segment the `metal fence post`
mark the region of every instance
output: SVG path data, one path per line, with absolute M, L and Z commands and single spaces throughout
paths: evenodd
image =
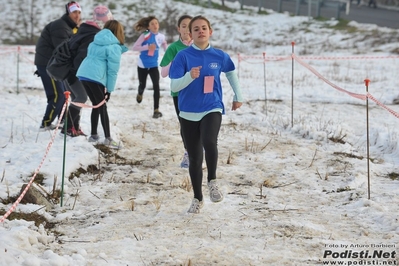
M 320 1 L 322 0 L 317 0 L 317 9 L 316 18 L 319 18 L 321 15 L 321 5 Z
M 279 0 L 278 3 L 278 12 L 281 13 L 282 11 L 282 0 Z
M 17 94 L 19 94 L 19 72 L 20 58 L 20 54 L 21 48 L 22 47 L 18 46 L 17 53 Z
M 300 8 L 301 0 L 296 0 L 296 9 L 295 14 L 296 16 L 300 15 Z

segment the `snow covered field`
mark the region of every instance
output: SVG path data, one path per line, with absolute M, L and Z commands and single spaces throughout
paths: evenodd
M 226 199 L 220 203 L 211 203 L 205 195 L 205 206 L 198 215 L 187 215 L 192 196 L 188 171 L 179 167 L 184 152 L 169 87 L 169 79 L 161 79 L 161 111 L 164 116 L 159 119 L 152 119 L 152 93 L 150 80 L 142 104 L 137 104 L 135 98 L 137 92 L 136 53 L 130 52 L 123 56 L 117 87 L 108 104 L 112 135 L 123 143 L 123 149 L 116 152 L 105 153 L 95 148 L 83 137 L 65 139 L 57 132 L 48 154 L 45 150 L 53 137 L 49 132 L 39 133 L 38 129 L 46 102 L 40 79 L 34 76 L 33 47 L 22 47 L 18 58 L 16 46 L 1 46 L 0 118 L 0 210 L 6 211 L 13 205 L 4 201 L 19 194 L 22 185 L 29 181 L 45 155 L 47 156 L 39 172 L 44 175 L 44 190 L 51 192 L 56 178 L 56 188 L 61 187 L 65 146 L 65 165 L 64 204 L 47 211 L 41 205 L 19 204 L 14 212 L 39 213 L 55 226 L 47 230 L 48 224 L 37 225 L 25 220 L 6 220 L 0 224 L 0 265 L 302 265 L 330 265 L 341 262 L 354 265 L 397 265 L 399 233 L 398 147 L 397 118 L 398 106 L 391 103 L 399 94 L 399 56 L 391 53 L 399 44 L 378 42 L 382 35 L 398 35 L 398 31 L 350 22 L 360 34 L 340 32 L 326 26 L 337 23 L 310 21 L 304 17 L 291 17 L 285 14 L 258 15 L 249 11 L 234 14 L 177 3 L 182 13 L 202 14 L 209 18 L 215 29 L 212 44 L 226 49 L 236 63 L 245 100 L 243 107 L 237 111 L 227 110 L 219 136 L 219 158 L 218 177 Z M 366 102 L 340 90 L 366 95 L 365 79 L 370 79 L 369 92 L 394 114 L 369 100 L 370 171 L 367 164 Z M 90 109 L 83 109 L 82 131 L 90 133 Z M 223 77 L 225 106 L 231 106 L 233 92 Z M 292 65 L 292 40 L 298 60 Z M 153 3 L 161 11 L 165 3 Z M 89 172 L 76 176 L 79 168 Z M 294 87 L 294 99 L 292 103 L 292 83 Z

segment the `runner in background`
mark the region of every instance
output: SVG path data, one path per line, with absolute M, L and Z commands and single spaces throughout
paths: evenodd
M 165 78 L 169 75 L 169 70 L 171 63 L 178 52 L 186 48 L 192 44 L 192 39 L 190 35 L 188 27 L 192 17 L 188 15 L 182 15 L 178 20 L 177 29 L 179 33 L 179 39 L 173 43 L 169 45 L 161 61 L 160 66 L 162 67 L 161 72 L 161 76 Z M 180 127 L 180 133 L 182 138 L 185 151 L 184 154 L 183 159 L 180 165 L 183 168 L 189 168 L 189 160 L 187 151 L 184 139 Z M 180 123 L 179 111 L 178 102 L 178 92 L 171 92 L 175 109 L 179 122 Z
M 162 113 L 159 110 L 160 92 L 159 79 L 160 79 L 158 65 L 159 50 L 161 46 L 165 51 L 167 48 L 167 43 L 165 37 L 162 33 L 159 33 L 159 21 L 154 15 L 140 19 L 134 26 L 135 30 L 142 33 L 134 44 L 132 50 L 140 52 L 137 69 L 139 82 L 138 93 L 136 97 L 136 101 L 141 104 L 146 86 L 147 77 L 149 74 L 153 85 L 154 95 L 153 93 L 154 107 L 153 118 L 157 118 L 162 117 Z

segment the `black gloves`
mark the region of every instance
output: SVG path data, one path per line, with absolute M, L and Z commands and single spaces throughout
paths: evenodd
M 105 98 L 106 102 L 108 102 L 110 98 L 111 93 L 110 92 L 106 92 L 105 94 Z
M 33 74 L 37 76 L 38 77 L 40 77 L 40 75 L 37 69 Z

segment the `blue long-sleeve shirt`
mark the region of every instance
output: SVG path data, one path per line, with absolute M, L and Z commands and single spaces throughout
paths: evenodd
M 186 119 L 196 121 L 200 120 L 203 116 L 210 112 L 217 111 L 224 113 L 223 95 L 220 77 L 221 72 L 225 72 L 230 84 L 233 88 L 235 94 L 234 101 L 243 102 L 237 76 L 235 72 L 235 67 L 229 55 L 222 51 L 209 46 L 206 50 L 201 50 L 194 45 L 179 52 L 174 59 L 170 68 L 169 75 L 171 79 L 172 92 L 179 92 L 179 102 L 180 116 Z M 206 76 L 214 76 L 213 93 L 204 93 L 204 80 Z M 192 79 L 190 73 L 191 68 L 201 66 L 200 75 L 197 79 Z
M 137 63 L 138 67 L 145 68 L 149 68 L 158 67 L 159 50 L 161 46 L 166 51 L 167 45 L 165 36 L 161 33 L 154 33 L 148 30 L 142 33 L 134 44 L 132 49 L 135 51 L 139 51 L 140 53 L 139 59 Z M 148 55 L 149 45 L 151 44 L 155 44 L 156 48 L 153 55 Z

